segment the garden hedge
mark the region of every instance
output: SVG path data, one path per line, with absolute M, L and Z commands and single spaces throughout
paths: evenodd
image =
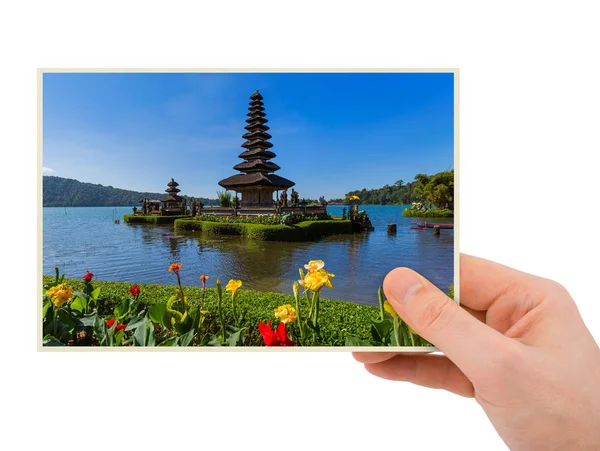
M 143 216 L 128 214 L 123 216 L 126 223 L 135 224 L 173 224 L 177 219 L 188 218 L 190 216 L 160 216 L 156 215 L 150 216 Z
M 350 220 L 332 220 L 304 221 L 294 225 L 269 225 L 245 223 L 220 223 L 187 218 L 185 219 L 176 219 L 174 227 L 176 232 L 200 232 L 209 234 L 224 235 L 239 235 L 247 238 L 264 241 L 308 241 L 317 239 L 327 235 L 338 234 L 347 234 L 352 233 L 352 225 Z
M 427 218 L 454 218 L 454 212 L 450 210 L 446 209 L 432 209 L 425 211 L 421 211 L 414 209 L 407 209 L 402 210 L 402 214 L 404 217 Z

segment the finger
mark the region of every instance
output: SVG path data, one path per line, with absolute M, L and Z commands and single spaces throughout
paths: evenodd
M 480 311 L 461 305 L 462 308 L 474 317 L 480 321 L 484 323 L 486 323 L 486 312 L 484 311 Z
M 466 375 L 475 374 L 488 363 L 493 363 L 489 356 L 503 351 L 512 346 L 511 341 L 495 330 L 479 321 L 455 303 L 436 287 L 417 273 L 407 268 L 397 268 L 386 276 L 383 287 L 388 300 L 401 318 L 405 321 L 420 335 L 443 351 Z
M 400 381 L 406 381 L 418 385 L 431 388 L 442 389 L 467 397 L 473 397 L 474 393 L 473 385 L 461 370 L 452 362 L 447 357 L 438 355 L 418 356 L 411 356 L 403 355 L 401 356 L 396 356 L 382 362 L 365 364 L 365 368 L 371 373 L 379 377 L 386 379 Z
M 517 292 L 523 293 L 525 287 L 539 287 L 544 285 L 547 280 L 491 261 L 461 253 L 460 260 L 460 304 L 478 311 L 487 311 L 496 301 L 505 301 L 508 296 L 514 302 L 518 301 Z
M 390 359 L 400 354 L 396 352 L 353 352 L 352 354 L 355 359 L 359 362 L 364 363 L 378 363 Z

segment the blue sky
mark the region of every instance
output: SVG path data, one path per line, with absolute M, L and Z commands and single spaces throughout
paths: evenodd
M 239 163 L 249 97 L 257 88 L 263 96 L 276 162 L 282 169 L 276 174 L 294 181 L 301 198 L 337 198 L 354 189 L 381 187 L 399 180 L 412 181 L 417 173 L 432 174 L 453 167 L 454 94 L 452 73 L 45 73 L 43 77 L 43 174 L 138 191 L 163 192 L 172 177 L 179 183 L 182 194 L 215 198 L 219 181 L 238 172 L 231 168 Z

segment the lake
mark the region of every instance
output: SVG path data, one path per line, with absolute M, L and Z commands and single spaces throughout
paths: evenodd
M 409 267 L 420 273 L 445 292 L 454 280 L 454 230 L 442 230 L 440 236 L 434 236 L 431 230 L 417 230 L 409 228 L 416 219 L 402 217 L 402 210 L 408 206 L 361 206 L 370 216 L 376 231 L 359 234 L 331 236 L 316 242 L 296 243 L 251 241 L 240 237 L 222 236 L 174 235 L 172 225 L 128 225 L 123 222 L 123 215 L 131 213 L 131 207 L 43 207 L 43 274 L 54 275 L 54 265 L 69 278 L 79 278 L 89 269 L 97 280 L 124 281 L 134 283 L 176 284 L 176 277 L 166 270 L 172 262 L 182 263 L 181 276 L 183 285 L 201 286 L 199 275 L 204 274 L 210 275 L 208 285 L 213 288 L 215 278 L 220 278 L 225 285 L 229 279 L 242 279 L 244 288 L 265 291 L 274 291 L 291 294 L 293 281 L 299 278 L 298 269 L 311 260 L 322 259 L 328 271 L 335 274 L 333 290 L 324 288 L 322 294 L 324 298 L 337 299 L 377 306 L 377 290 L 388 272 L 399 265 Z M 328 213 L 341 216 L 343 206 L 329 206 Z M 387 224 L 397 223 L 397 235 L 387 235 Z M 428 219 L 428 222 L 453 222 L 448 219 Z M 120 219 L 120 224 L 115 224 L 113 219 Z

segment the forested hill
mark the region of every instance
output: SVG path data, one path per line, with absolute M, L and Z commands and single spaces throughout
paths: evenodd
M 438 208 L 445 208 L 454 209 L 454 170 L 448 170 L 433 175 L 417 174 L 413 181 L 405 184 L 403 180 L 398 180 L 392 185 L 386 185 L 381 188 L 369 190 L 365 189 L 352 191 L 346 194 L 345 203 L 351 195 L 359 196 L 361 204 L 366 205 L 410 204 L 416 201 L 434 205 Z
M 139 200 L 143 198 L 158 199 L 164 197 L 167 193 L 157 193 L 139 192 L 115 188 L 111 186 L 80 182 L 76 180 L 52 176 L 43 176 L 43 207 L 49 207 L 68 206 L 72 207 L 81 206 L 132 206 L 137 205 Z M 213 205 L 218 204 L 218 200 L 212 199 L 199 198 L 206 205 Z

